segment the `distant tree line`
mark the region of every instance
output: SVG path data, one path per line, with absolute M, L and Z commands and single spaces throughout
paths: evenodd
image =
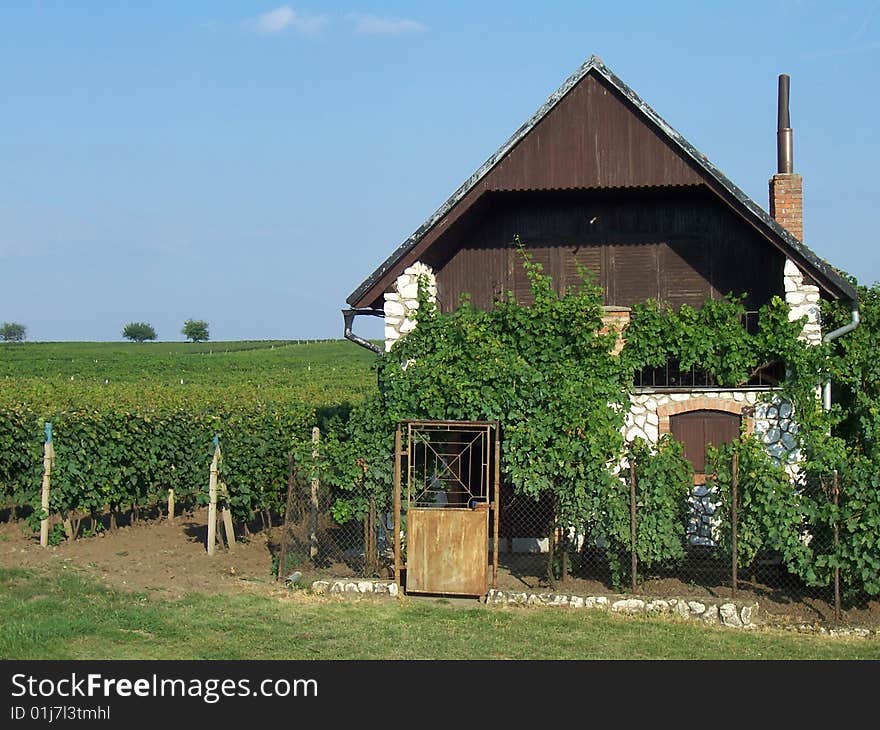
M 157 334 L 155 328 L 150 324 L 146 322 L 131 322 L 126 324 L 122 332 L 122 336 L 130 341 L 139 342 L 152 341 L 157 339 Z M 203 320 L 187 319 L 184 323 L 181 333 L 192 342 L 200 342 L 209 340 L 209 326 L 207 322 Z

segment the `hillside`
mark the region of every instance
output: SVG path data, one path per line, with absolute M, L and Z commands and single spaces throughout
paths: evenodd
M 33 405 L 84 407 L 97 403 L 135 404 L 178 397 L 183 401 L 206 398 L 215 400 L 227 393 L 246 391 L 273 400 L 293 400 L 312 406 L 358 400 L 376 384 L 371 368 L 375 355 L 345 340 L 322 341 L 273 341 L 116 343 L 72 342 L 6 344 L 0 347 L 0 403 L 25 401 Z

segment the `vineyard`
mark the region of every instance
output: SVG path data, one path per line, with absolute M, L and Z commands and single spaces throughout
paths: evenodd
M 0 499 L 12 512 L 38 523 L 46 423 L 51 423 L 54 452 L 49 513 L 64 520 L 69 538 L 102 528 L 105 516 L 112 528 L 121 512 L 139 513 L 165 503 L 170 488 L 180 504 L 202 504 L 215 435 L 222 447 L 221 474 L 234 521 L 246 524 L 257 515 L 267 518 L 283 509 L 284 494 L 291 475 L 291 452 L 308 440 L 318 412 L 346 408 L 376 387 L 371 354 L 345 341 L 311 342 L 244 342 L 119 344 L 115 343 L 44 343 L 5 345 L 0 352 Z M 52 534 L 55 541 L 63 535 L 60 521 Z

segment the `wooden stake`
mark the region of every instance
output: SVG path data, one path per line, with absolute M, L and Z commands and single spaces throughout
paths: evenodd
M 170 488 L 168 491 L 167 503 L 168 505 L 168 517 L 169 521 L 173 521 L 175 514 L 175 506 L 174 489 Z
M 207 551 L 208 555 L 213 555 L 215 550 L 216 542 L 217 512 L 217 495 L 218 469 L 220 454 L 220 450 L 218 438 L 214 437 L 215 450 L 210 467 L 209 484 L 208 532 L 207 539 Z
M 227 546 L 230 548 L 234 547 L 236 543 L 234 533 L 233 520 L 232 522 L 231 511 L 226 507 L 224 507 L 221 512 Z
M 221 550 L 225 550 L 227 546 L 224 542 L 222 524 L 220 514 L 218 512 L 215 531 L 217 547 L 221 549 Z
M 231 548 L 235 546 L 234 528 L 231 515 L 231 511 L 228 506 L 229 504 L 229 491 L 224 481 L 218 479 L 218 500 L 220 500 L 223 506 L 221 510 L 220 519 L 222 523 L 226 539 L 226 547 Z M 219 533 L 219 525 L 218 527 L 218 535 Z
M 309 535 L 310 543 L 309 554 L 310 558 L 314 560 L 317 556 L 318 552 L 318 539 L 317 535 L 318 517 L 318 498 L 320 483 L 319 478 L 315 477 L 311 480 L 310 505 L 310 530 Z M 318 427 L 313 427 L 312 432 L 312 442 L 313 446 L 312 455 L 316 464 L 319 454 L 320 431 Z
M 49 525 L 49 501 L 51 474 L 54 458 L 54 446 L 52 442 L 52 424 L 47 422 L 45 426 L 46 441 L 44 445 L 44 469 L 42 481 L 41 502 L 41 508 L 42 512 L 46 517 L 41 520 L 40 529 L 40 543 L 42 547 L 48 547 Z

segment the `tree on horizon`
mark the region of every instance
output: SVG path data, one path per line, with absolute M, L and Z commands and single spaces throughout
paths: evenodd
M 0 340 L 8 342 L 20 342 L 26 340 L 26 328 L 24 324 L 9 322 L 4 322 L 0 328 Z
M 184 324 L 182 330 L 182 334 L 194 343 L 209 340 L 208 322 L 201 320 L 187 319 Z
M 157 334 L 154 328 L 149 323 L 143 322 L 132 322 L 125 325 L 122 333 L 123 337 L 135 342 L 143 342 L 147 340 L 156 340 Z

